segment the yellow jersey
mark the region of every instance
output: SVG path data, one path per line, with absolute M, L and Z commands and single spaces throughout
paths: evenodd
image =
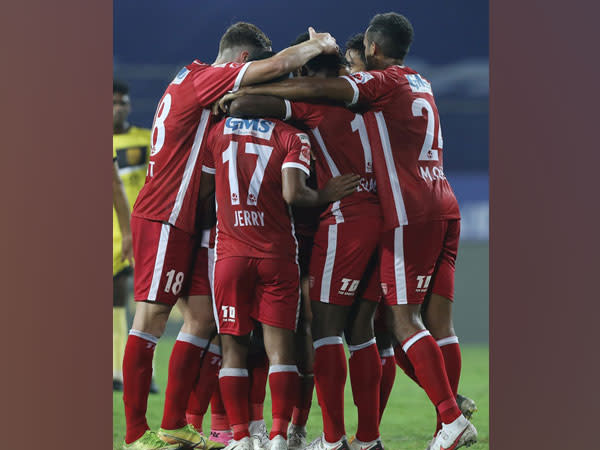
M 139 192 L 145 183 L 146 173 L 150 149 L 151 130 L 131 126 L 125 133 L 113 135 L 113 160 L 117 162 L 119 175 L 122 180 L 129 204 L 131 210 Z M 121 245 L 122 239 L 117 217 L 113 207 L 113 276 L 129 266 L 128 261 L 121 261 Z

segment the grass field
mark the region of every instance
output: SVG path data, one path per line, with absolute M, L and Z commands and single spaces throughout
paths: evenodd
M 381 433 L 385 450 L 424 450 L 434 430 L 435 424 L 435 412 L 425 393 L 398 368 L 395 384 L 381 424 Z M 477 402 L 479 410 L 474 416 L 472 420 L 479 433 L 479 442 L 469 449 L 476 450 L 489 449 L 489 366 L 487 346 L 465 345 L 462 349 L 463 365 L 461 382 L 459 392 L 472 398 Z M 148 422 L 151 428 L 155 430 L 159 427 L 162 415 L 169 354 L 175 339 L 164 337 L 158 344 L 155 356 L 157 381 L 162 390 L 160 394 L 150 396 L 148 406 Z M 113 393 L 113 447 L 119 450 L 124 438 L 125 425 L 122 398 L 122 393 Z M 315 392 L 308 424 L 308 438 L 312 440 L 322 432 L 321 415 Z M 355 432 L 357 423 L 356 412 L 352 399 L 349 379 L 346 385 L 346 428 L 349 436 Z M 267 397 L 265 403 L 265 420 L 270 427 L 270 399 L 267 389 Z M 207 413 L 204 423 L 205 432 L 210 430 L 210 414 Z

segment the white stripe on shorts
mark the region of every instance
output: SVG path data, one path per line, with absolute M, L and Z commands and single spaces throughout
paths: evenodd
M 448 336 L 450 337 L 443 338 L 437 341 L 438 346 L 441 347 L 447 345 L 454 344 L 458 344 L 459 342 L 458 337 L 456 336 Z
M 166 252 L 169 236 L 171 225 L 162 223 L 161 230 L 154 268 L 151 284 L 147 300 L 155 302 L 159 285 L 161 280 Z
M 329 303 L 331 292 L 331 282 L 335 259 L 337 243 L 337 224 L 329 225 L 328 234 L 328 241 L 326 257 L 321 280 L 320 302 Z
M 419 340 L 427 336 L 431 336 L 428 330 L 422 330 L 406 341 L 406 343 L 402 345 L 402 347 L 405 353 L 406 353 L 411 346 Z
M 407 290 L 406 281 L 405 264 L 403 248 L 403 227 L 401 226 L 394 229 L 394 267 L 396 290 L 396 298 L 397 304 L 407 304 Z

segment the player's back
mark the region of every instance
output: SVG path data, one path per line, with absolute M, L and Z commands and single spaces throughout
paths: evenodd
M 231 63 L 214 66 L 195 61 L 182 69 L 168 86 L 158 105 L 154 119 L 151 138 L 151 151 L 145 184 L 140 193 L 132 215 L 152 220 L 167 222 L 190 233 L 194 232 L 198 191 L 201 171 L 196 166 L 207 133 L 211 123 L 210 105 L 229 90 L 238 88 L 245 69 L 247 65 Z
M 377 192 L 371 147 L 362 115 L 353 112 L 340 106 L 294 102 L 291 106 L 291 118 L 302 123 L 310 130 L 312 147 L 316 157 L 318 187 L 322 189 L 330 178 L 349 173 L 354 173 L 361 177 L 360 183 L 357 187 L 356 192 L 329 206 L 320 218 L 326 223 L 337 223 L 356 220 L 366 217 L 372 217 L 381 214 Z
M 215 172 L 217 219 L 216 258 L 221 259 L 232 256 L 241 256 L 259 258 L 295 258 L 297 249 L 289 207 L 284 201 L 282 193 L 282 169 L 288 167 L 310 173 L 310 147 L 308 136 L 287 124 L 277 120 L 253 119 L 239 119 L 229 117 L 216 124 L 210 131 L 208 139 L 208 150 L 205 156 L 203 171 Z
M 357 88 L 358 102 L 369 104 L 369 110 L 364 117 L 374 155 L 374 160 L 378 183 L 378 189 L 386 222 L 386 229 L 409 223 L 420 223 L 438 220 L 459 218 L 458 205 L 443 170 L 443 142 L 439 116 L 430 83 L 418 73 L 408 67 L 394 65 L 383 70 L 358 73 L 351 76 Z

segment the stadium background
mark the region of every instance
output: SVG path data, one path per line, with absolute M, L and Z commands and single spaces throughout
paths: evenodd
M 216 2 L 146 0 L 143 4 L 133 0 L 114 1 L 114 76 L 129 82 L 133 108 L 130 119 L 137 126 L 150 127 L 157 103 L 166 86 L 181 67 L 196 58 L 209 63 L 215 59 L 219 39 L 228 25 L 240 20 L 255 23 L 272 39 L 274 52 L 283 49 L 310 25 L 319 30 L 331 32 L 342 46 L 350 36 L 365 29 L 370 18 L 378 12 L 397 11 L 408 16 L 415 28 L 415 39 L 406 63 L 431 80 L 442 122 L 444 139 L 445 171 L 459 200 L 462 216 L 461 246 L 457 270 L 455 323 L 462 342 L 487 344 L 488 340 L 488 157 L 488 100 L 489 74 L 488 45 L 488 3 L 476 0 L 458 0 L 451 2 L 424 0 L 416 2 L 347 0 L 343 2 L 308 0 L 302 2 L 221 0 Z M 178 325 L 174 322 L 168 331 L 175 331 Z

